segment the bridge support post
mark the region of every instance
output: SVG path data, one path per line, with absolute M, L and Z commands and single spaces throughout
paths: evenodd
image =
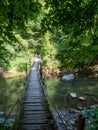
M 78 123 L 77 130 L 84 130 L 85 123 L 85 119 L 81 116 L 83 115 L 79 115 L 78 118 Z

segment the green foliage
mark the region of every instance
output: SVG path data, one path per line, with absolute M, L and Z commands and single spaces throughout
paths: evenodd
M 0 1 L 0 8 L 1 6 L 0 11 L 1 29 L 5 35 L 5 29 L 7 29 L 7 31 L 11 31 L 16 28 L 24 28 L 25 26 L 25 22 L 27 22 L 29 18 L 30 19 L 35 19 L 41 7 L 41 4 L 36 0 L 32 1 L 34 0 L 24 0 L 26 1 L 20 0 L 14 0 L 16 1 L 10 0 L 11 1 L 7 0 L 5 1 Z
M 85 130 L 97 130 L 98 128 L 98 108 L 94 108 L 94 109 L 83 111 L 82 116 L 83 114 L 83 117 L 89 120 L 89 123 L 86 124 L 86 126 Z
M 4 125 L 1 124 L 6 120 L 4 118 L 0 118 L 0 130 L 12 130 L 13 125 L 14 123 L 14 119 L 8 119 Z
M 69 33 L 71 31 L 76 35 L 80 34 L 85 31 L 90 30 L 91 30 L 92 27 L 94 30 L 94 25 L 97 24 L 98 17 L 96 17 L 97 15 L 98 8 L 98 4 L 97 0 L 82 0 L 84 1 L 78 0 L 79 1 L 75 0 L 70 1 L 70 0 L 65 1 L 57 0 L 45 0 L 45 7 L 48 8 L 49 11 L 46 14 L 42 22 L 42 25 L 44 30 L 47 29 L 52 30 L 52 28 L 56 27 L 61 28 L 64 32 Z
M 98 4 L 97 0 L 74 0 L 70 1 L 70 0 L 65 1 L 57 0 L 41 0 L 40 2 L 37 0 L 14 0 L 16 1 L 10 0 L 3 0 L 5 1 L 0 1 L 0 24 L 1 22 L 0 31 L 0 66 L 10 66 L 9 64 L 10 60 L 15 59 L 18 53 L 22 53 L 26 55 L 33 53 L 33 54 L 37 52 L 41 54 L 44 66 L 48 66 L 47 67 L 52 69 L 57 68 L 67 69 L 72 68 L 81 68 L 87 65 L 97 64 L 98 50 L 98 13 L 97 15 L 98 9 Z M 50 30 L 50 34 L 48 33 L 43 33 L 45 34 L 44 38 L 42 32 L 47 32 L 47 30 Z M 21 64 L 20 68 L 24 68 L 22 64 Z
M 49 33 L 47 32 L 44 37 L 44 38 L 42 42 L 41 54 L 42 60 L 42 64 L 45 69 L 54 70 L 52 69 L 57 69 L 59 66 L 59 62 L 56 58 L 57 50 L 56 49 L 56 45 L 51 42 L 50 41 L 50 37 L 51 37 Z
M 23 49 L 27 48 L 28 44 L 23 38 L 21 38 L 22 33 L 25 32 L 26 34 L 27 30 L 27 23 L 29 26 L 29 23 L 27 22 L 34 20 L 36 21 L 37 17 L 40 12 L 41 8 L 41 3 L 36 0 L 13 0 L 1 0 L 0 3 L 0 62 L 0 66 L 4 66 L 4 67 L 8 65 L 9 64 L 9 60 L 13 57 L 15 57 L 16 50 L 17 51 L 21 51 Z M 9 49 L 13 48 L 14 52 Z M 29 36 L 30 38 L 30 35 Z M 9 46 L 11 47 L 8 47 Z
M 12 69 L 20 71 L 25 71 L 26 69 L 26 64 L 30 64 L 31 62 L 31 60 L 32 56 L 33 56 L 31 51 L 27 50 L 23 51 L 22 49 L 21 52 L 15 54 L 15 57 L 11 58 L 8 66 L 7 67 L 8 71 L 10 69 Z
M 57 0 L 45 0 L 45 6 L 47 9 L 47 13 L 46 11 L 45 15 L 42 20 L 42 26 L 43 32 L 46 32 L 48 29 L 53 35 L 54 31 L 55 30 L 59 30 L 63 36 L 58 36 L 55 42 L 57 45 L 57 58 L 60 62 L 60 67 L 63 68 L 76 68 L 74 67 L 82 68 L 86 65 L 91 66 L 89 65 L 93 65 L 97 63 L 97 59 L 98 55 L 97 53 L 98 35 L 98 13 L 97 15 L 98 9 L 98 4 L 97 0 L 82 0 L 84 1 L 78 0 L 79 1 L 75 0 L 70 1 L 70 0 L 65 1 Z
M 82 34 L 76 37 L 75 38 L 69 35 L 66 35 L 65 38 L 64 38 L 58 42 L 57 47 L 58 52 L 57 55 L 58 60 L 61 62 L 61 68 L 82 68 L 86 66 L 84 65 L 88 66 L 93 65 L 96 63 L 97 63 L 97 45 L 93 45 L 93 40 L 92 35 L 87 35 L 89 34 L 85 35 Z
M 97 45 L 98 44 L 94 45 L 93 36 L 90 34 L 85 34 L 77 35 L 77 37 L 70 34 L 66 35 L 60 30 L 55 30 L 53 34 L 49 33 L 49 32 L 45 34 L 45 36 L 42 42 L 41 51 L 42 58 L 43 62 L 43 65 L 47 67 L 47 66 L 51 66 L 54 68 L 60 68 L 65 70 L 68 69 L 73 69 L 77 68 L 80 69 L 86 67 L 84 66 L 89 66 L 93 65 L 97 63 L 97 55 L 98 49 Z M 55 67 L 52 66 L 54 65 Z M 54 62 L 55 60 L 55 64 Z M 97 44 L 97 41 L 96 42 Z

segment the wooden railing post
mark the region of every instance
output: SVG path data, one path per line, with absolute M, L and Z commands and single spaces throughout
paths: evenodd
M 28 69 L 27 62 L 26 65 L 26 81 L 27 81 Z
M 42 78 L 42 64 L 40 62 L 40 74 Z
M 79 115 L 78 118 L 78 123 L 77 130 L 84 130 L 85 123 L 85 119 L 81 116 L 83 115 Z

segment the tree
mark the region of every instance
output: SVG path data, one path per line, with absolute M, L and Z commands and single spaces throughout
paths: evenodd
M 57 27 L 61 29 L 65 32 L 68 33 L 70 33 L 70 31 L 75 34 L 80 34 L 88 30 L 91 31 L 91 29 L 94 29 L 95 31 L 96 25 L 98 29 L 98 13 L 97 15 L 98 9 L 98 1 L 96 0 L 66 0 L 68 1 L 60 0 L 45 0 L 46 4 L 45 5 L 46 8 L 48 8 L 48 11 L 45 16 L 42 22 L 42 26 L 43 28 L 51 30 L 52 28 Z
M 37 0 L 5 0 L 1 0 L 0 3 L 0 59 L 2 66 L 5 62 L 5 65 L 8 64 L 9 61 L 12 56 L 14 56 L 14 54 L 15 52 L 13 51 L 11 52 L 8 46 L 10 46 L 10 48 L 14 48 L 15 51 L 17 52 L 17 49 L 15 50 L 15 48 L 22 49 L 25 45 L 19 41 L 17 40 L 19 40 L 16 36 L 16 35 L 20 37 L 18 38 L 22 38 L 19 36 L 22 32 L 26 32 L 27 28 L 28 27 L 26 27 L 29 21 L 36 20 L 37 17 L 41 8 L 41 3 Z M 11 53 L 13 52 L 13 54 Z M 17 43 L 19 44 L 16 44 Z
M 45 32 L 48 30 L 53 33 L 55 29 L 62 31 L 65 38 L 63 41 L 58 40 L 58 41 L 55 42 L 58 43 L 58 52 L 57 57 L 61 63 L 61 66 L 66 68 L 67 67 L 82 67 L 86 65 L 88 65 L 95 64 L 97 61 L 97 56 L 98 32 L 98 1 L 96 0 L 66 0 L 68 1 L 60 0 L 45 0 L 45 6 L 47 9 L 47 11 L 42 21 L 42 24 L 43 32 Z

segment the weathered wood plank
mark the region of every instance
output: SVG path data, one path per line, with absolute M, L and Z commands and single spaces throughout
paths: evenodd
M 26 99 L 32 99 L 39 98 L 43 95 L 39 94 L 33 94 L 31 95 L 27 95 Z
M 39 83 L 33 83 L 28 85 L 29 87 L 33 87 L 33 89 L 35 85 L 35 89 L 37 86 L 37 88 L 41 88 Z
M 25 112 L 26 110 L 29 111 L 45 111 L 45 109 L 41 106 L 25 106 L 24 108 Z
M 37 70 L 38 69 L 38 65 L 39 63 L 37 62 L 36 61 L 31 69 L 30 75 L 29 76 L 28 87 L 25 95 L 25 99 L 23 103 L 23 113 L 20 120 L 20 126 L 19 130 L 48 130 L 47 118 L 44 103 L 45 105 L 46 100 L 43 99 L 45 99 L 42 88 L 40 84 Z
M 46 120 L 42 119 L 35 118 L 34 120 L 30 119 L 23 118 L 25 119 L 21 120 L 20 119 L 21 124 L 45 124 Z
M 43 98 L 36 96 L 28 96 L 24 99 L 27 100 L 39 100 L 39 103 L 42 99 Z
M 44 114 L 45 116 L 45 111 L 24 111 L 24 115 L 31 115 L 40 114 Z
M 47 128 L 46 124 L 36 124 L 38 125 L 35 124 L 31 125 L 33 124 L 29 125 L 22 125 L 22 129 L 20 130 L 47 130 Z
M 39 102 L 40 103 L 29 103 L 31 102 L 27 103 L 29 102 L 25 103 L 24 102 L 23 106 L 27 105 L 30 106 L 43 106 L 43 104 Z
M 32 98 L 34 99 L 27 99 L 23 102 L 26 103 L 28 102 L 29 103 L 39 103 L 44 102 L 42 100 L 38 98 L 39 99 L 34 98 L 36 99 Z
M 28 96 L 38 95 L 43 96 L 43 94 L 37 90 L 34 91 L 34 90 L 31 91 L 26 93 L 27 97 Z
M 44 114 L 37 114 L 27 115 L 27 114 L 23 116 L 23 121 L 24 119 L 29 120 L 35 120 L 36 119 L 41 120 L 45 120 L 46 118 Z
M 28 87 L 28 90 L 37 90 L 42 91 L 42 88 L 40 87 L 35 86 L 31 87 L 32 86 Z

